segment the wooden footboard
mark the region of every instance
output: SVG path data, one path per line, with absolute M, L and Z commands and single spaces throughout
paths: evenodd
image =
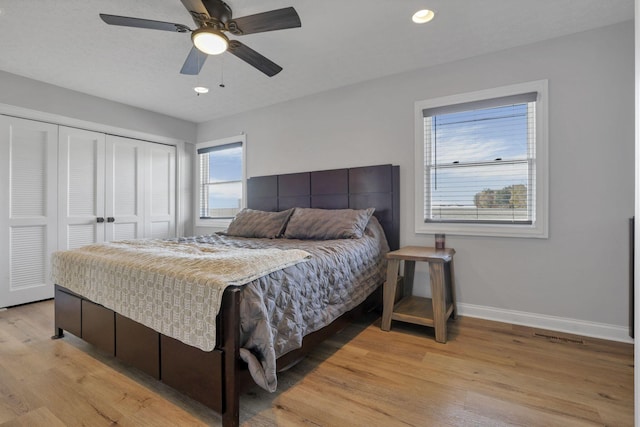
M 237 426 L 239 422 L 239 396 L 242 385 L 247 383 L 248 371 L 239 357 L 239 288 L 231 287 L 225 291 L 217 326 L 217 346 L 213 351 L 206 352 L 164 335 L 93 302 L 56 284 L 55 291 L 55 324 L 54 339 L 63 338 L 65 330 L 79 337 L 103 351 L 163 382 L 221 414 L 224 427 Z
M 223 306 L 218 317 L 217 331 L 217 342 L 221 344 L 212 351 L 206 352 L 166 336 L 91 301 L 56 284 L 55 291 L 55 332 L 52 339 L 63 338 L 65 330 L 129 365 L 146 373 L 205 405 L 221 415 L 223 427 L 239 426 L 239 394 L 253 384 L 247 366 L 239 357 L 240 325 L 239 316 L 240 288 L 228 288 L 223 297 Z M 346 324 L 363 313 L 381 305 L 381 285 L 367 300 L 354 309 L 346 313 L 324 328 L 310 334 L 304 338 L 302 347 L 278 358 L 277 369 L 283 371 L 294 365 L 320 343 L 343 328 Z

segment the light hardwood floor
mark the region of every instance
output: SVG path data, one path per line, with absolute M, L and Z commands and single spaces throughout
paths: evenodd
M 371 317 L 350 326 L 290 370 L 279 375 L 278 393 L 270 394 L 256 387 L 241 397 L 241 424 L 247 426 L 545 426 L 633 426 L 633 346 L 469 318 L 449 322 L 449 341 L 445 344 L 435 343 L 431 328 L 393 322 L 391 332 L 380 331 L 380 318 Z M 0 311 L 0 426 L 140 426 L 219 425 L 219 418 L 209 410 L 139 372 L 125 367 L 69 334 L 62 340 L 50 340 L 53 329 L 53 302 L 48 301 Z

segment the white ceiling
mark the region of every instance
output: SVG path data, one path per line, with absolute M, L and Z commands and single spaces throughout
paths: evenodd
M 97 14 L 104 13 L 180 23 L 195 28 L 190 16 L 179 0 L 0 0 L 0 70 L 198 123 L 334 88 L 401 72 L 434 65 L 633 19 L 634 0 L 228 0 L 235 18 L 293 5 L 301 18 L 303 27 L 238 37 L 241 41 L 283 67 L 282 73 L 270 78 L 228 53 L 209 58 L 198 77 L 181 75 L 179 71 L 191 47 L 189 34 L 113 26 L 103 23 Z M 432 23 L 418 25 L 411 23 L 411 14 L 422 7 L 437 11 Z M 198 84 L 211 87 L 209 94 L 197 96 L 192 88 Z M 223 77 L 225 88 L 218 87 Z

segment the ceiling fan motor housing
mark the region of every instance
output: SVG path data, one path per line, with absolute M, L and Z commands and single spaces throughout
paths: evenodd
M 224 2 L 220 0 L 202 0 L 211 17 L 215 18 L 221 22 L 225 23 L 231 20 L 232 16 L 232 11 L 230 7 Z

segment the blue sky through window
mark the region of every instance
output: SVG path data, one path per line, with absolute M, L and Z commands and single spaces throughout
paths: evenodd
M 210 167 L 209 172 L 210 176 L 209 178 L 210 182 L 216 182 L 242 180 L 242 147 L 234 147 L 209 153 L 209 163 Z
M 242 147 L 233 147 L 228 149 L 213 151 L 209 153 L 209 182 L 218 184 L 209 186 L 209 209 L 232 208 L 238 208 L 242 197 Z
M 425 119 L 431 121 L 431 187 L 432 205 L 459 206 L 474 206 L 474 195 L 486 189 L 498 190 L 511 185 L 528 185 L 528 126 L 530 110 L 526 103 L 491 108 L 439 115 Z

